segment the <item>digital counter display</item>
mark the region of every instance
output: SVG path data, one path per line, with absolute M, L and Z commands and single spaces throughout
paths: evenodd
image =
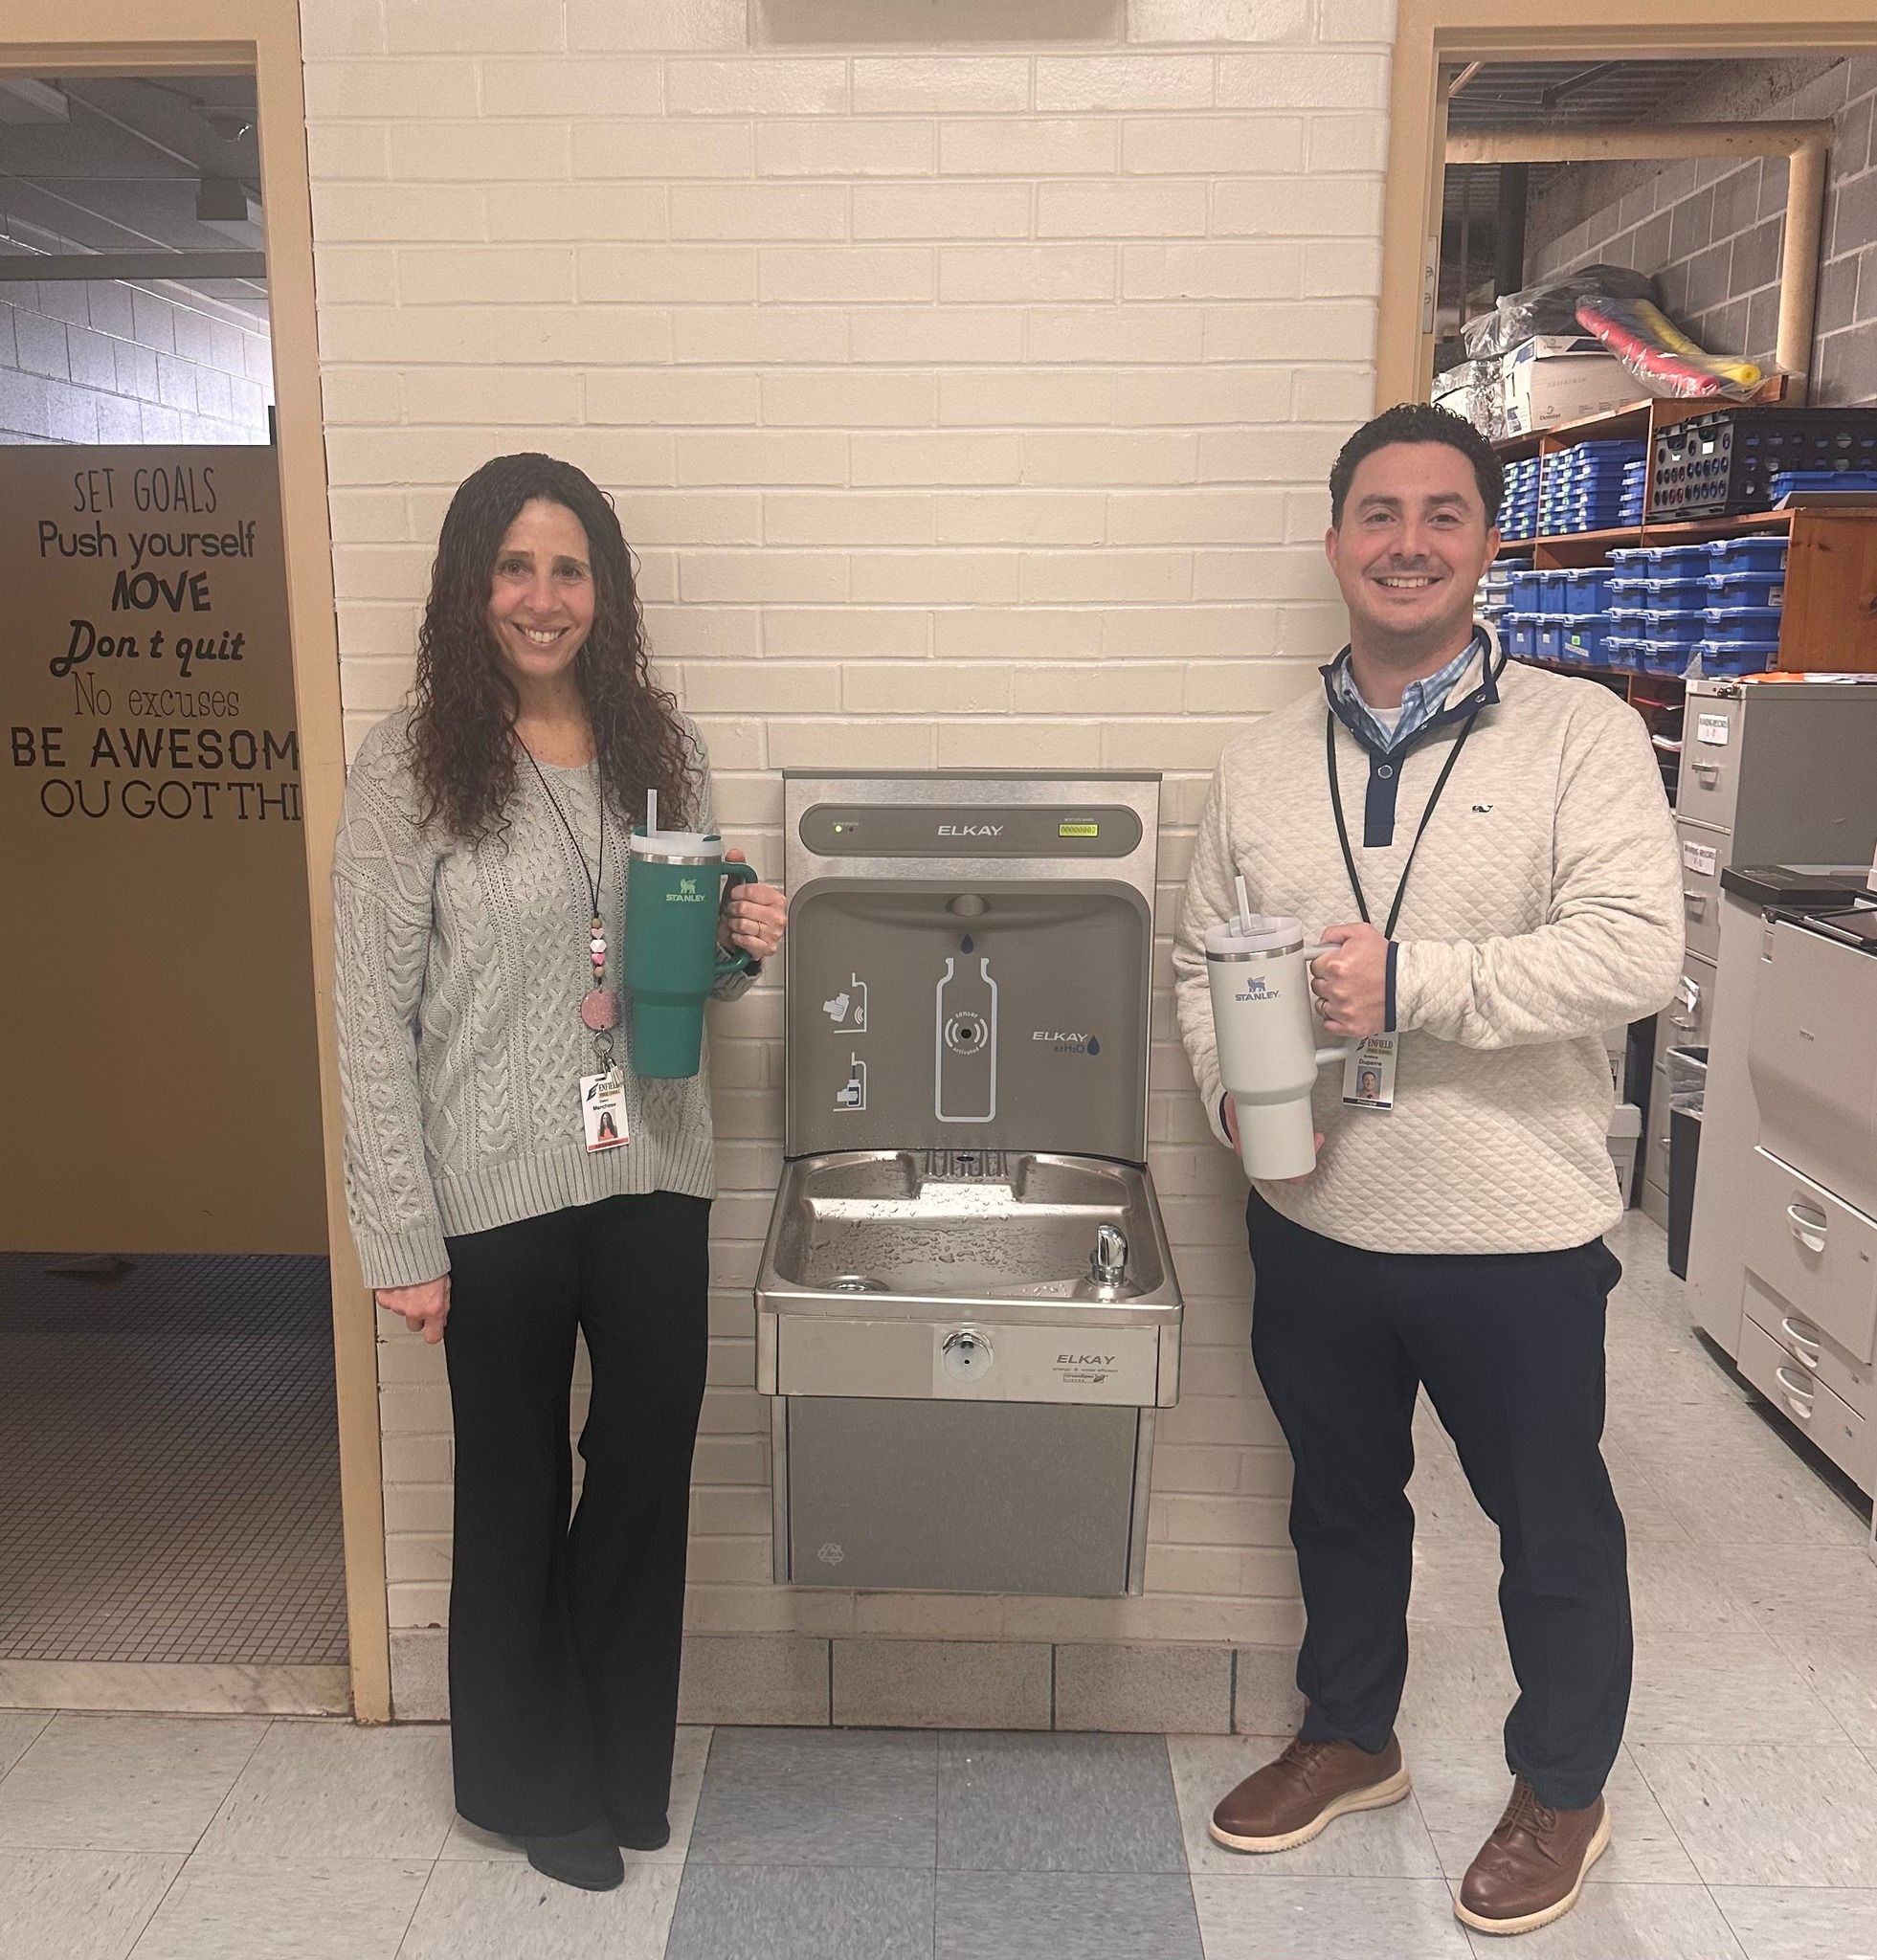
M 1058 836 L 1064 838 L 1097 838 L 1100 834 L 1099 824 L 1092 822 L 1061 822 L 1058 828 Z

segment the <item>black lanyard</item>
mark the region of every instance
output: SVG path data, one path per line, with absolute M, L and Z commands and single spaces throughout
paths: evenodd
M 525 743 L 521 743 L 542 790 L 574 850 L 591 898 L 591 909 L 594 931 L 598 933 L 602 917 L 601 900 L 604 878 L 604 855 L 606 836 L 605 792 L 602 781 L 598 788 L 599 824 L 598 865 L 590 865 L 582 846 L 570 819 L 533 755 Z
M 1466 719 L 1435 783 L 1420 818 L 1384 926 L 1384 937 L 1393 940 L 1409 877 L 1419 845 L 1481 710 L 1482 702 Z M 1336 718 L 1332 710 L 1326 713 L 1326 758 L 1330 793 L 1342 853 L 1350 882 L 1363 924 L 1373 923 L 1350 842 L 1341 797 L 1335 749 Z

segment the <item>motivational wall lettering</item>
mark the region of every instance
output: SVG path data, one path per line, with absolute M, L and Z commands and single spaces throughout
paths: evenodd
M 0 1250 L 315 1254 L 325 1249 L 324 1186 L 300 754 L 276 456 L 271 448 L 0 446 L 0 889 L 7 897 L 7 958 L 0 966 L 7 1123 L 0 1126 Z

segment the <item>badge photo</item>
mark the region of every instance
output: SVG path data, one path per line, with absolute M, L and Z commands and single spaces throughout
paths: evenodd
M 581 1102 L 587 1150 L 593 1152 L 624 1145 L 630 1141 L 625 1102 L 623 1080 L 620 1070 L 614 1069 L 580 1079 Z
M 1342 1101 L 1346 1106 L 1379 1111 L 1391 1110 L 1394 1105 L 1397 1038 L 1393 1034 L 1381 1034 L 1361 1039 L 1346 1061 Z

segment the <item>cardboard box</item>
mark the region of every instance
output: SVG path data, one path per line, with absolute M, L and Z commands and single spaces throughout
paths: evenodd
M 1508 434 L 1524 434 L 1631 405 L 1646 397 L 1647 390 L 1592 336 L 1552 336 L 1531 339 L 1503 357 L 1504 425 Z

